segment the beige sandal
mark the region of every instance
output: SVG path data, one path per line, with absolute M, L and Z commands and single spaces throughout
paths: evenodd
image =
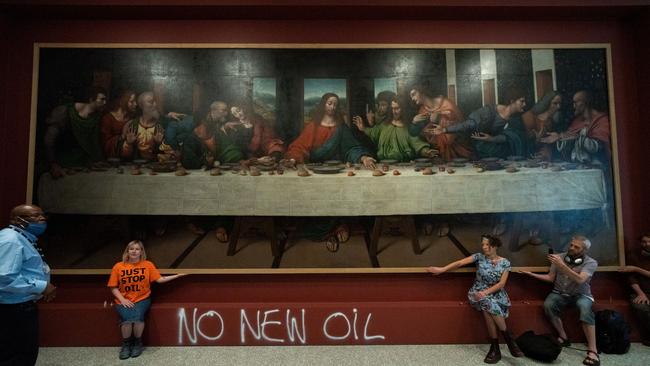
M 325 242 L 327 250 L 333 253 L 337 252 L 339 249 L 340 244 L 339 241 L 336 236 L 333 236 L 329 238 Z
M 350 237 L 350 232 L 349 227 L 345 224 L 340 224 L 335 230 L 335 235 L 339 243 L 344 243 L 348 241 Z

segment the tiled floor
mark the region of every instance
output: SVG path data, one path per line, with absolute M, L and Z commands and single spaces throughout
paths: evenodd
M 484 344 L 478 345 L 414 345 L 392 346 L 336 346 L 264 347 L 148 347 L 140 357 L 122 361 L 118 359 L 118 347 L 70 348 L 42 348 L 37 364 L 42 366 L 105 365 L 186 365 L 197 366 L 204 365 L 245 366 L 268 365 L 297 366 L 316 365 L 353 366 L 370 365 L 374 366 L 387 365 L 412 366 L 423 365 L 484 365 L 483 360 L 489 346 Z M 611 355 L 601 354 L 602 365 L 611 366 L 646 365 L 650 364 L 650 348 L 635 343 L 626 355 Z M 552 365 L 581 365 L 585 353 L 574 349 L 565 349 Z M 514 358 L 509 355 L 505 345 L 501 345 L 503 357 L 499 364 L 512 365 L 545 365 L 526 358 Z

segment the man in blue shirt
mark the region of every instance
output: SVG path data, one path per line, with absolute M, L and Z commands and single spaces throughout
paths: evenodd
M 0 230 L 0 320 L 3 330 L 0 334 L 0 366 L 11 365 L 34 365 L 38 355 L 38 332 L 39 328 L 36 301 L 42 298 L 46 301 L 52 300 L 56 293 L 56 289 L 50 282 L 50 268 L 43 260 L 37 245 L 37 237 L 45 231 L 47 224 L 46 218 L 41 208 L 34 205 L 21 205 L 12 209 L 9 220 L 11 225 L 4 229 Z

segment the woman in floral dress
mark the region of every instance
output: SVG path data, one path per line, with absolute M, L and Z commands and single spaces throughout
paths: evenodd
M 506 284 L 511 267 L 510 263 L 507 259 L 497 255 L 497 248 L 501 246 L 501 242 L 498 238 L 488 235 L 483 235 L 481 245 L 482 253 L 477 253 L 442 267 L 428 267 L 426 271 L 436 275 L 474 263 L 476 264 L 477 269 L 475 282 L 468 292 L 468 296 L 470 305 L 483 313 L 491 343 L 490 349 L 483 362 L 496 364 L 501 358 L 497 329 L 502 333 L 512 357 L 522 357 L 523 354 L 514 341 L 512 335 L 508 332 L 505 320 L 508 315 L 511 304 L 505 289 Z

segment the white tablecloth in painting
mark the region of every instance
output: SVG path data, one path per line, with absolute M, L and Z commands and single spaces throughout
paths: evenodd
M 341 173 L 300 177 L 293 170 L 287 170 L 284 175 L 269 175 L 264 171 L 261 176 L 242 176 L 226 171 L 220 176 L 211 176 L 207 171 L 195 170 L 186 176 L 176 176 L 172 173 L 160 173 L 156 175 L 130 175 L 127 168 L 123 174 L 117 174 L 114 168 L 106 172 L 77 173 L 54 181 L 47 173 L 40 178 L 38 189 L 39 204 L 49 213 L 157 215 L 235 215 L 258 216 L 340 216 L 518 212 L 601 208 L 607 203 L 602 170 L 594 169 L 553 172 L 549 169 L 523 168 L 517 173 L 508 173 L 503 170 L 480 172 L 470 166 L 456 169 L 456 173 L 439 172 L 428 176 L 409 168 L 399 168 L 402 174 L 374 177 L 369 170 L 355 171 L 356 176 L 347 176 L 345 170 Z

